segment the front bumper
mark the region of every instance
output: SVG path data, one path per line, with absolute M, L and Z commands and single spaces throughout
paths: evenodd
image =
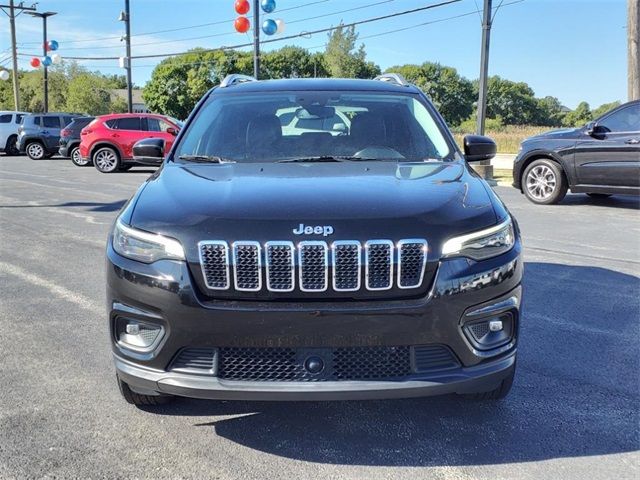
M 197 398 L 260 400 L 325 400 L 410 397 L 454 393 L 468 393 L 493 390 L 511 373 L 515 365 L 522 273 L 519 240 L 509 253 L 481 262 L 453 259 L 441 262 L 429 293 L 422 298 L 384 301 L 321 301 L 273 302 L 212 300 L 200 294 L 185 262 L 160 261 L 148 266 L 119 256 L 109 244 L 107 254 L 107 296 L 112 347 L 117 373 L 133 390 L 144 394 L 163 393 Z M 398 346 L 436 345 L 445 345 L 457 359 L 457 367 L 427 372 L 414 371 L 400 379 L 387 380 L 293 381 L 255 381 L 222 379 L 215 374 L 199 375 L 173 371 L 171 367 L 179 352 L 185 348 L 294 348 Z M 462 330 L 465 323 L 505 313 L 511 314 L 514 322 L 511 340 L 490 350 L 477 349 Z M 116 341 L 115 320 L 124 317 L 159 325 L 165 334 L 151 352 L 133 352 Z

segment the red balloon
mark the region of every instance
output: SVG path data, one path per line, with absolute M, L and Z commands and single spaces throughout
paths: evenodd
M 250 4 L 249 4 L 248 0 L 236 0 L 234 5 L 235 9 L 235 10 L 238 14 L 243 15 L 249 12 L 250 8 Z
M 234 23 L 234 26 L 237 32 L 242 33 L 243 33 L 247 32 L 250 28 L 250 24 L 249 20 L 245 17 L 243 16 L 239 16 L 241 17 L 237 17 Z
M 34 57 L 30 60 L 30 65 L 34 68 L 38 68 L 41 64 L 40 58 Z

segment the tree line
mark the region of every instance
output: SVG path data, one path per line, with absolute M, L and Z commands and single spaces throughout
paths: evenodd
M 253 54 L 247 51 L 194 49 L 185 54 L 167 58 L 156 66 L 149 81 L 144 88 L 143 97 L 150 111 L 185 119 L 201 97 L 230 73 L 253 74 Z M 325 51 L 313 53 L 301 47 L 287 46 L 261 54 L 261 78 L 321 77 L 372 78 L 382 72 L 380 67 L 367 59 L 364 44 L 357 45 L 358 35 L 353 26 L 337 28 L 329 34 Z M 509 125 L 531 125 L 553 127 L 580 126 L 619 104 L 615 102 L 602 105 L 592 111 L 586 102 L 581 102 L 575 110 L 569 112 L 555 96 L 536 97 L 532 88 L 526 82 L 516 82 L 497 76 L 491 76 L 488 81 L 487 128 L 493 130 Z M 451 127 L 464 131 L 474 131 L 478 90 L 478 82 L 463 77 L 454 68 L 430 62 L 392 66 L 385 71 L 399 73 L 427 93 Z M 127 110 L 124 100 L 109 94 L 109 89 L 126 88 L 125 76 L 89 72 L 73 62 L 50 68 L 49 81 L 50 110 L 63 110 L 96 115 Z M 20 89 L 23 109 L 30 111 L 42 111 L 42 71 L 20 72 Z M 0 109 L 11 109 L 13 104 L 10 82 L 0 82 Z

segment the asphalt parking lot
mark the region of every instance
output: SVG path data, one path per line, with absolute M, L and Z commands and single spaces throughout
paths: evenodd
M 640 474 L 640 204 L 637 198 L 623 197 L 595 200 L 583 195 L 569 195 L 560 206 L 536 207 L 510 187 L 497 187 L 497 191 L 521 224 L 525 247 L 525 299 L 517 377 L 511 395 L 503 402 L 471 402 L 454 397 L 369 402 L 283 403 L 214 402 L 182 399 L 158 410 L 141 410 L 125 403 L 117 390 L 108 340 L 104 302 L 104 245 L 109 227 L 120 208 L 152 170 L 141 168 L 108 176 L 58 159 L 34 162 L 24 157 L 0 157 L 0 478 L 180 477 L 234 479 L 267 479 L 525 478 L 637 478 Z

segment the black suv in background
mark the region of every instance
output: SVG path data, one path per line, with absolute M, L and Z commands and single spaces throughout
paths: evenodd
M 81 130 L 89 124 L 95 117 L 77 117 L 61 131 L 59 143 L 59 154 L 66 158 L 70 158 L 74 165 L 79 166 L 86 166 L 91 164 L 91 159 L 83 159 L 80 154 Z
M 213 399 L 296 400 L 386 398 L 458 393 L 484 399 L 502 398 L 509 392 L 515 373 L 522 276 L 521 244 L 518 225 L 499 198 L 466 162 L 493 158 L 497 146 L 487 137 L 465 136 L 463 155 L 436 109 L 422 91 L 396 74 L 385 74 L 374 80 L 302 79 L 260 81 L 233 74 L 203 97 L 168 153 L 161 138 L 141 139 L 133 148 L 137 162 L 162 165 L 140 188 L 119 214 L 107 243 L 107 317 L 120 391 L 128 402 L 144 406 L 163 402 L 173 395 Z M 298 118 L 318 119 L 319 129 L 283 128 L 280 117 L 293 111 Z M 347 125 L 338 111 L 354 112 Z
M 605 197 L 614 194 L 640 195 L 640 101 L 634 101 L 622 105 L 580 128 L 552 131 L 529 138 L 522 142 L 520 150 L 515 160 L 513 170 L 513 186 L 521 190 L 530 201 L 539 204 L 555 204 L 563 199 L 569 188 L 574 193 L 584 193 L 596 197 Z
M 32 114 L 24 116 L 18 132 L 18 137 L 16 146 L 21 153 L 26 153 L 32 160 L 39 160 L 45 158 L 49 158 L 57 153 L 59 149 L 60 131 L 75 118 L 81 115 L 66 113 L 47 113 L 45 114 Z

